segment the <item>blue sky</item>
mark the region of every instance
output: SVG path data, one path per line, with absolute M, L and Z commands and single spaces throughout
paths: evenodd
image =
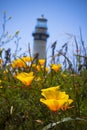
M 22 47 L 25 52 L 27 49 L 27 44 L 30 43 L 31 49 L 32 51 L 33 40 L 32 33 L 36 24 L 36 19 L 42 15 L 40 14 L 44 14 L 44 18 L 45 16 L 48 20 L 48 31 L 50 35 L 49 40 L 48 38 L 47 46 L 49 46 L 50 47 L 53 42 L 57 40 L 57 49 L 59 49 L 66 41 L 68 37 L 67 37 L 66 33 L 69 33 L 77 36 L 78 38 L 79 36 L 79 27 L 81 27 L 84 41 L 87 46 L 87 0 L 0 0 L 0 28 L 3 21 L 3 12 L 6 11 L 7 13 L 7 17 L 12 16 L 12 18 L 7 25 L 7 31 L 12 34 L 16 32 L 18 30 L 20 30 L 20 34 L 21 38 L 20 43 L 20 47 Z M 11 45 L 13 49 L 14 44 L 11 44 Z M 9 43 L 8 46 L 9 48 Z

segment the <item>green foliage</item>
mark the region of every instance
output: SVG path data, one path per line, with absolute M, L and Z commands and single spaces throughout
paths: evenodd
M 4 71 L 3 65 L 0 71 L 0 81 L 1 79 L 0 86 L 0 109 L 0 124 L 1 130 L 3 129 L 8 130 L 6 129 L 13 130 L 18 129 L 18 130 L 22 129 L 26 130 L 30 129 L 34 130 L 35 128 L 36 130 L 41 129 L 45 126 L 51 122 L 55 122 L 67 117 L 71 117 L 74 118 L 79 117 L 83 119 L 87 118 L 87 104 L 86 106 L 87 98 L 87 80 L 86 82 L 87 76 L 87 70 L 83 70 L 78 74 L 79 73 L 74 73 L 74 75 L 71 71 L 67 70 L 62 70 L 62 69 L 57 72 L 53 71 L 55 70 L 51 70 L 48 72 L 43 72 L 46 71 L 42 69 L 39 71 L 32 68 L 35 77 L 32 83 L 29 87 L 27 87 L 14 77 L 14 73 L 17 71 L 21 72 L 25 70 L 21 69 L 13 69 L 9 63 L 9 67 L 7 64 Z M 61 90 L 66 92 L 74 101 L 70 108 L 65 111 L 60 111 L 57 113 L 55 113 L 49 110 L 44 104 L 40 103 L 41 93 L 41 89 L 43 88 L 47 88 L 52 86 L 56 86 L 59 85 Z M 55 129 L 66 129 L 68 130 L 69 126 L 72 126 L 72 130 L 77 128 L 76 126 L 78 123 L 78 130 L 83 126 L 84 126 L 84 130 L 87 123 L 87 122 L 83 120 L 84 121 L 80 121 L 77 123 L 74 121 L 68 121 L 64 123 L 61 123 L 52 128 Z M 26 71 L 29 72 L 32 70 L 25 68 Z M 39 78 L 40 76 L 40 80 L 36 80 Z

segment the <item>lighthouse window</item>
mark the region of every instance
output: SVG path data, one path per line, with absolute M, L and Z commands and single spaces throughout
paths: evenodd
M 47 26 L 46 22 L 42 21 L 44 22 L 41 21 L 38 21 L 37 24 L 38 27 L 47 27 Z

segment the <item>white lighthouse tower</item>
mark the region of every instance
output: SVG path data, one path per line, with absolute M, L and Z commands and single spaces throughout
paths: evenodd
M 35 54 L 38 54 L 38 58 L 41 59 L 45 59 L 46 57 L 46 47 L 47 39 L 49 36 L 49 34 L 47 32 L 47 20 L 48 19 L 44 18 L 43 14 L 40 19 L 39 17 L 37 20 L 37 23 L 35 27 L 35 30 L 32 35 L 33 35 L 34 39 L 33 48 L 33 56 L 34 58 Z

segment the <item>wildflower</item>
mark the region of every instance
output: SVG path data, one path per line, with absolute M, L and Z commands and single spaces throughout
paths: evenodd
M 0 78 L 0 88 L 3 88 L 2 84 L 1 86 L 2 81 Z
M 12 65 L 13 68 L 17 68 L 15 67 L 21 68 L 26 66 L 26 64 L 23 60 L 18 58 L 19 59 L 14 60 L 11 65 Z
M 41 79 L 42 78 L 38 77 L 34 80 L 36 81 L 40 81 Z
M 41 66 L 39 65 L 36 66 L 37 71 L 40 71 L 41 70 Z
M 52 69 L 56 72 L 58 72 L 60 70 L 61 66 L 61 64 L 56 65 L 58 64 L 52 64 L 51 66 L 51 70 Z
M 4 74 L 8 73 L 8 70 L 6 68 L 4 71 Z
M 29 86 L 32 82 L 33 78 L 34 80 L 33 72 L 28 73 L 24 72 L 20 72 L 22 73 L 17 74 L 16 78 L 20 80 L 24 85 Z
M 0 57 L 0 64 L 2 64 L 2 59 Z
M 45 72 L 49 72 L 50 68 L 46 67 L 45 68 Z
M 36 69 L 36 64 L 31 64 L 31 67 L 34 69 Z
M 2 67 L 2 62 L 3 62 L 1 58 L 0 59 L 0 67 Z
M 3 88 L 3 86 L 0 86 L 0 88 Z
M 39 61 L 38 61 L 40 65 L 44 65 L 45 61 L 45 59 L 39 59 Z
M 24 62 L 30 62 L 34 59 L 28 56 L 25 56 L 21 58 Z
M 35 68 L 36 68 L 36 64 L 32 64 L 32 67 Z
M 2 81 L 3 80 L 0 80 L 0 85 Z
M 62 109 L 63 111 L 65 108 L 65 111 L 68 107 L 73 101 L 72 99 L 69 99 L 69 95 L 64 92 L 62 92 L 59 90 L 59 86 L 55 86 L 57 87 L 52 87 L 45 89 L 40 90 L 42 91 L 41 95 L 45 98 L 41 98 L 40 101 L 41 102 L 45 104 L 46 106 L 47 104 L 47 106 L 50 110 L 55 111 Z

